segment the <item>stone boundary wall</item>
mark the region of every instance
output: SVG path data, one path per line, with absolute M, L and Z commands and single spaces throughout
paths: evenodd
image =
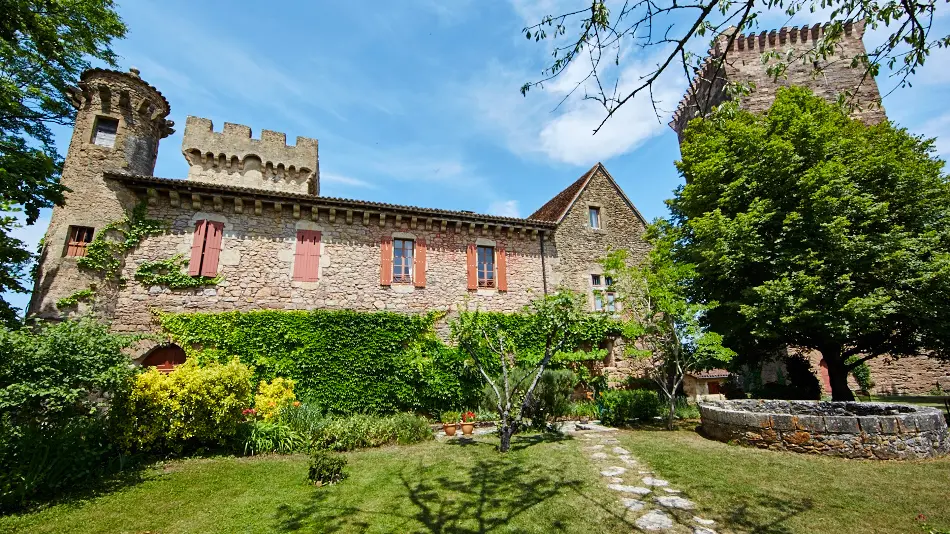
M 935 408 L 879 403 L 792 401 L 769 400 L 735 400 L 700 403 L 703 430 L 706 435 L 717 440 L 770 449 L 851 458 L 880 459 L 912 459 L 942 456 L 950 453 L 950 438 L 943 413 Z

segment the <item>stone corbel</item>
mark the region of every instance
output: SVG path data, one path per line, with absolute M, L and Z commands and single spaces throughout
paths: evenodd
M 319 220 L 319 208 L 316 206 L 312 206 L 311 209 L 311 220 L 315 222 Z
M 148 205 L 154 206 L 158 204 L 158 193 L 156 189 L 152 188 L 147 188 L 147 199 Z
M 262 214 L 262 209 L 263 205 L 262 201 L 258 200 L 255 200 L 255 215 L 259 215 L 258 216 Z
M 411 217 L 410 224 L 411 229 L 416 229 L 417 227 L 417 223 L 418 221 L 416 216 L 412 216 L 414 217 Z
M 379 227 L 381 228 L 385 227 L 386 219 L 386 214 L 382 212 L 379 215 Z
M 276 202 L 276 200 L 273 204 L 275 213 L 278 217 L 282 216 L 282 202 Z
M 330 223 L 334 223 L 336 219 L 336 213 L 337 213 L 335 208 L 330 208 L 329 211 L 329 221 Z
M 214 196 L 213 198 L 213 202 L 214 210 L 217 211 L 222 211 L 223 209 L 223 200 L 221 196 Z
M 352 224 L 353 222 L 353 210 L 346 210 L 346 214 L 345 215 L 347 224 Z
M 295 219 L 299 219 L 300 217 L 300 205 L 295 203 L 294 205 L 293 203 L 293 218 Z
M 174 207 L 180 207 L 180 196 L 178 192 L 176 191 L 170 191 L 169 193 L 170 201 L 170 205 Z
M 235 197 L 234 200 L 234 212 L 239 214 L 243 213 L 243 199 L 239 198 L 240 197 Z
M 370 214 L 368 211 L 364 211 L 363 214 L 363 224 L 364 226 L 368 226 L 370 221 Z
M 191 195 L 192 201 L 192 208 L 196 210 L 200 210 L 202 206 L 202 200 L 200 194 L 194 193 Z

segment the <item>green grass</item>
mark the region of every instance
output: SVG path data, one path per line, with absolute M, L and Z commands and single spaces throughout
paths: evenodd
M 919 405 L 944 409 L 944 400 L 949 397 L 943 396 L 911 396 L 899 395 L 897 396 L 872 396 L 871 399 L 874 402 L 883 402 L 903 404 L 910 404 Z
M 904 533 L 921 532 L 916 516 L 923 513 L 933 527 L 950 529 L 950 459 L 888 462 L 840 459 L 739 447 L 705 439 L 694 432 L 637 431 L 624 433 L 620 438 L 623 446 L 699 504 L 702 513 L 718 521 L 720 532 L 795 533 Z
M 433 442 L 347 453 L 349 478 L 339 484 L 319 489 L 306 484 L 307 460 L 305 456 L 199 459 L 173 462 L 147 476 L 145 481 L 87 501 L 61 504 L 34 513 L 0 518 L 0 531 L 41 533 L 198 532 L 550 532 L 631 531 L 635 516 L 625 516 L 591 464 L 581 455 L 577 441 L 528 437 L 518 439 L 509 455 L 498 454 L 488 438 L 466 445 Z

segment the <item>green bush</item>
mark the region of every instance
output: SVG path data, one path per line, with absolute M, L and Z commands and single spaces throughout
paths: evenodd
M 675 407 L 675 416 L 679 419 L 699 419 L 701 415 L 697 404 L 690 403 L 686 397 L 677 397 Z
M 318 400 L 325 411 L 336 414 L 369 413 L 383 414 L 404 411 L 437 413 L 446 408 L 462 406 L 475 402 L 481 385 L 477 370 L 465 363 L 456 350 L 439 342 L 433 326 L 437 315 L 413 315 L 384 312 L 373 313 L 324 310 L 302 311 L 262 310 L 247 312 L 168 314 L 159 317 L 164 330 L 193 357 L 201 361 L 226 361 L 233 356 L 255 367 L 254 383 L 279 377 L 293 379 L 297 396 L 304 401 Z
M 613 426 L 622 426 L 632 421 L 646 421 L 661 415 L 663 407 L 659 397 L 655 391 L 647 390 L 614 390 L 603 391 L 598 399 L 601 422 L 606 425 Z
M 428 422 L 425 418 L 409 414 L 398 414 L 389 416 L 356 415 L 344 418 L 340 417 L 328 418 L 316 427 L 311 436 L 311 444 L 317 448 L 335 451 L 343 451 L 394 444 L 411 444 L 431 439 L 433 434 Z
M 543 428 L 548 421 L 555 421 L 567 415 L 571 405 L 570 398 L 578 381 L 577 375 L 568 369 L 547 369 L 542 373 L 529 405 L 528 413 L 524 416 L 531 418 L 531 426 L 535 428 Z
M 248 455 L 256 455 L 270 453 L 287 454 L 304 450 L 307 444 L 306 439 L 300 434 L 295 431 L 287 424 L 262 420 L 248 422 L 246 428 L 247 436 L 245 440 L 244 453 Z
M 154 368 L 137 376 L 133 386 L 127 394 L 117 396 L 113 404 L 115 434 L 120 444 L 128 451 L 168 451 L 178 453 L 190 448 L 228 445 L 236 435 L 244 418 L 243 411 L 250 405 L 253 393 L 250 368 L 234 359 L 225 364 L 214 362 L 201 367 L 192 359 L 165 375 Z
M 316 404 L 304 402 L 297 406 L 292 404 L 283 407 L 277 417 L 277 422 L 285 425 L 302 436 L 308 437 L 312 435 L 317 428 L 322 424 L 326 417 L 320 408 Z
M 109 333 L 108 327 L 85 318 L 38 326 L 35 330 L 0 328 L 0 510 L 11 510 L 94 482 L 103 476 L 117 471 L 126 460 L 111 443 L 107 432 L 108 418 L 104 399 L 120 394 L 129 388 L 133 371 L 123 350 L 133 342 L 134 338 Z
M 310 457 L 308 479 L 315 485 L 321 486 L 335 483 L 341 481 L 345 476 L 344 469 L 347 463 L 346 457 L 323 450 L 314 450 Z
M 569 413 L 570 416 L 576 418 L 583 418 L 596 419 L 598 416 L 597 405 L 592 402 L 575 402 L 570 404 Z

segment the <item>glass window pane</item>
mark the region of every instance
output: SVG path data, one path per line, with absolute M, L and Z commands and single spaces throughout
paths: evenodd
M 594 294 L 594 307 L 595 311 L 602 311 L 603 309 L 603 300 L 602 295 L 598 294 Z
M 591 207 L 589 208 L 590 228 L 600 228 L 599 208 Z
M 592 285 L 596 287 L 601 285 L 601 276 L 597 274 L 593 274 L 591 275 Z

